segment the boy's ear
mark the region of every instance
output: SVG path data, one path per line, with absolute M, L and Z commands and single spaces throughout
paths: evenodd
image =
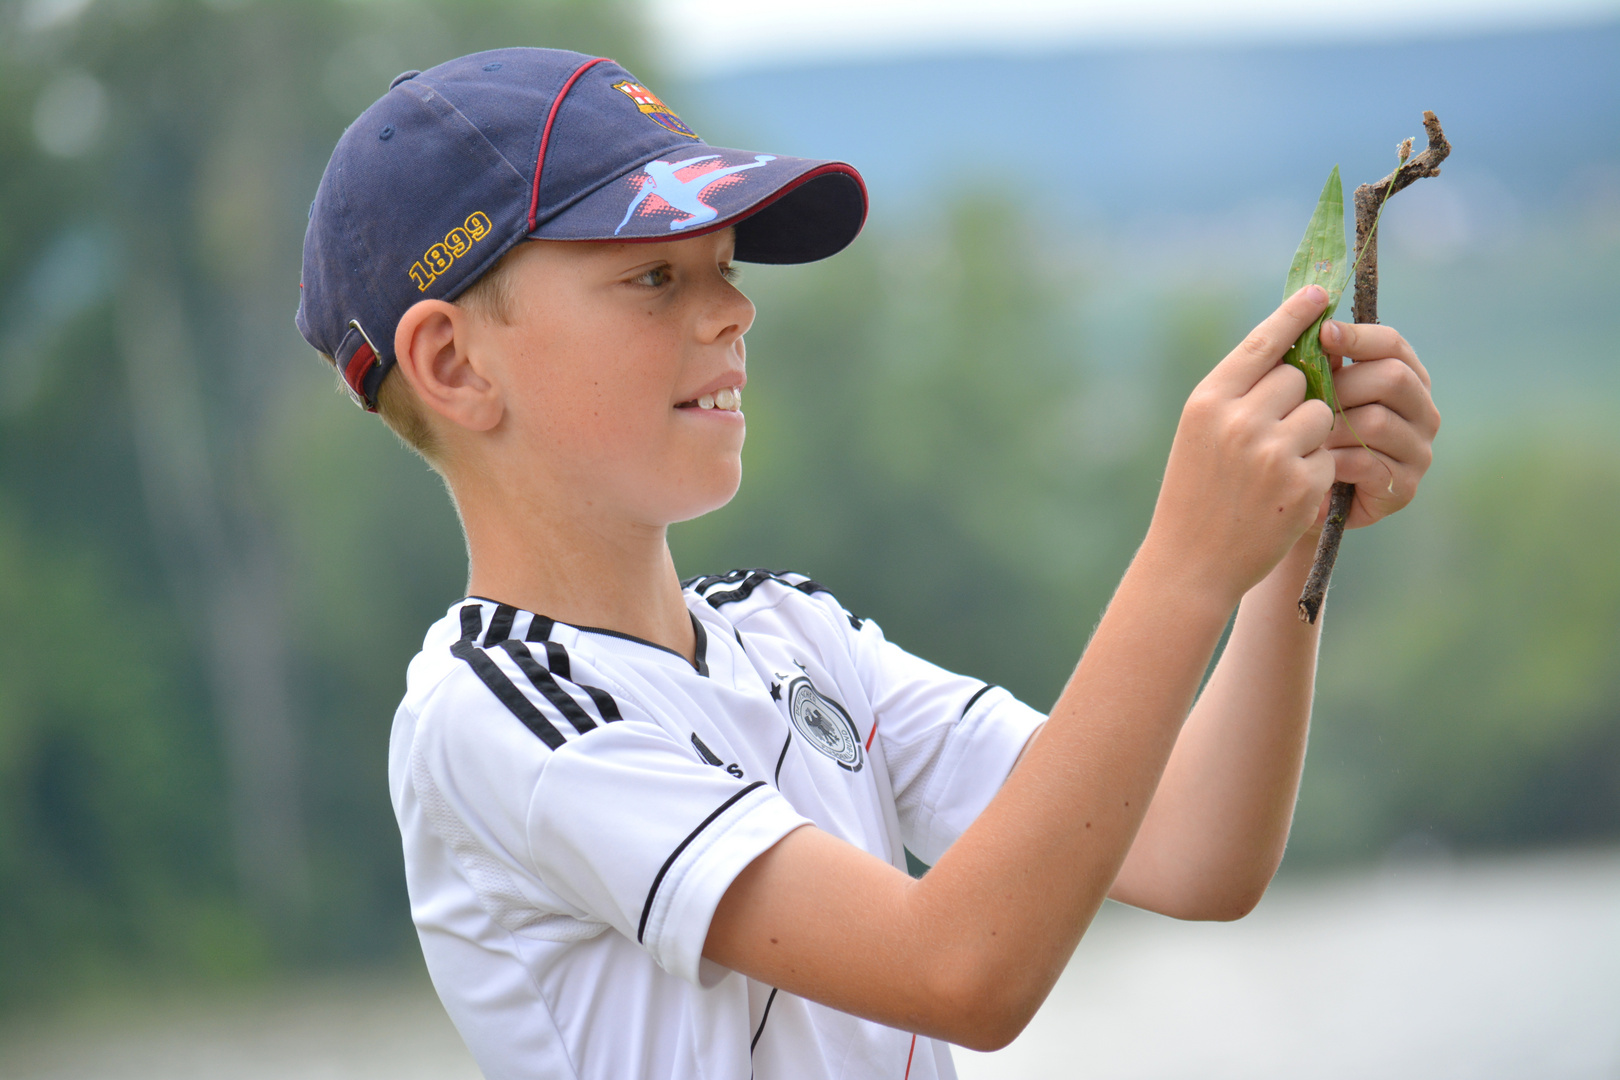
M 395 331 L 395 358 L 399 371 L 427 407 L 458 426 L 475 431 L 488 431 L 499 422 L 505 409 L 498 387 L 490 380 L 472 354 L 473 317 L 465 309 L 443 300 L 421 300 L 406 311 Z

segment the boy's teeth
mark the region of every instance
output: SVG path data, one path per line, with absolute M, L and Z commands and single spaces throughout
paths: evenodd
M 734 413 L 742 407 L 742 389 L 738 387 L 722 387 L 712 393 L 706 393 L 701 397 L 686 403 L 679 408 L 716 408 L 724 413 Z

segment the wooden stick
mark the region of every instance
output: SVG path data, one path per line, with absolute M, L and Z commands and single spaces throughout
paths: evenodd
M 1376 183 L 1359 185 L 1354 194 L 1356 217 L 1356 267 L 1352 316 L 1355 323 L 1377 323 L 1378 276 L 1376 223 L 1386 199 L 1421 178 L 1440 175 L 1439 163 L 1449 155 L 1451 147 L 1434 112 L 1424 111 L 1423 121 L 1428 140 L 1427 149 L 1406 160 L 1404 152 L 1410 148 L 1410 139 L 1403 146 L 1403 161 L 1394 172 Z M 1331 489 L 1328 516 L 1320 537 L 1313 564 L 1298 603 L 1299 619 L 1313 625 L 1319 616 L 1356 492 L 1355 485 L 1336 482 Z

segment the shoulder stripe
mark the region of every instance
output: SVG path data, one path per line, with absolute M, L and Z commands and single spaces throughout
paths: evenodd
M 749 784 L 728 798 L 683 839 L 672 852 L 658 872 L 651 885 L 639 921 L 637 939 L 638 944 L 644 943 L 645 929 L 658 889 L 674 862 L 698 835 L 734 804 L 756 789 L 765 785 L 760 779 Z
M 460 618 L 463 641 L 470 641 L 476 638 L 482 630 L 482 619 L 481 606 L 476 603 L 469 603 L 460 608 Z
M 735 589 L 707 593 L 704 598 L 712 606 L 717 608 L 726 604 L 747 599 L 758 586 L 772 577 L 767 571 L 757 571 L 746 576 Z
M 523 724 L 552 750 L 558 750 L 566 743 L 565 738 L 499 668 L 494 661 L 471 640 L 464 639 L 451 646 L 451 652 L 466 663 L 493 694 Z M 463 607 L 464 628 L 466 624 L 465 616 L 468 609 Z
M 965 718 L 967 714 L 982 696 L 996 687 L 992 684 L 986 684 L 972 695 L 964 707 L 961 714 L 961 718 Z
M 547 664 L 553 675 L 578 687 L 587 694 L 595 705 L 604 723 L 616 722 L 623 719 L 622 714 L 611 694 L 597 687 L 577 682 L 573 679 L 571 671 L 571 660 L 565 647 L 557 642 L 548 640 L 544 642 L 547 655 Z
M 597 726 L 574 698 L 561 687 L 546 668 L 539 664 L 524 644 L 514 639 L 507 639 L 499 646 L 506 651 L 535 688 L 547 698 L 580 734 L 584 734 Z
M 488 630 L 483 639 L 483 644 L 486 648 L 499 644 L 510 636 L 517 609 L 510 605 L 498 603 L 491 619 Z
M 586 692 L 596 706 L 604 722 L 608 723 L 621 721 L 623 717 L 614 698 L 606 691 L 596 687 L 578 683 L 574 683 Z
M 773 571 L 765 569 L 739 569 L 718 575 L 688 579 L 683 585 L 694 589 L 712 606 L 717 608 L 729 603 L 745 600 L 763 583 L 774 581 L 794 589 L 808 596 L 831 591 L 807 576 L 804 581 L 794 582 L 787 578 L 792 571 Z M 736 587 L 718 591 L 709 591 L 720 585 L 732 585 Z M 852 625 L 859 622 L 851 616 Z
M 540 642 L 548 639 L 555 625 L 555 621 L 543 615 L 534 613 L 525 640 L 531 642 Z

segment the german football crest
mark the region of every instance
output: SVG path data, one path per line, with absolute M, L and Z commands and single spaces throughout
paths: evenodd
M 613 88 L 625 93 L 636 105 L 642 113 L 669 131 L 694 139 L 700 138 L 681 119 L 650 90 L 638 83 L 626 80 L 613 84 Z
M 859 772 L 863 765 L 863 751 L 856 727 L 841 705 L 817 691 L 807 678 L 797 678 L 788 687 L 788 710 L 793 726 L 803 738 L 818 750 L 852 772 Z

